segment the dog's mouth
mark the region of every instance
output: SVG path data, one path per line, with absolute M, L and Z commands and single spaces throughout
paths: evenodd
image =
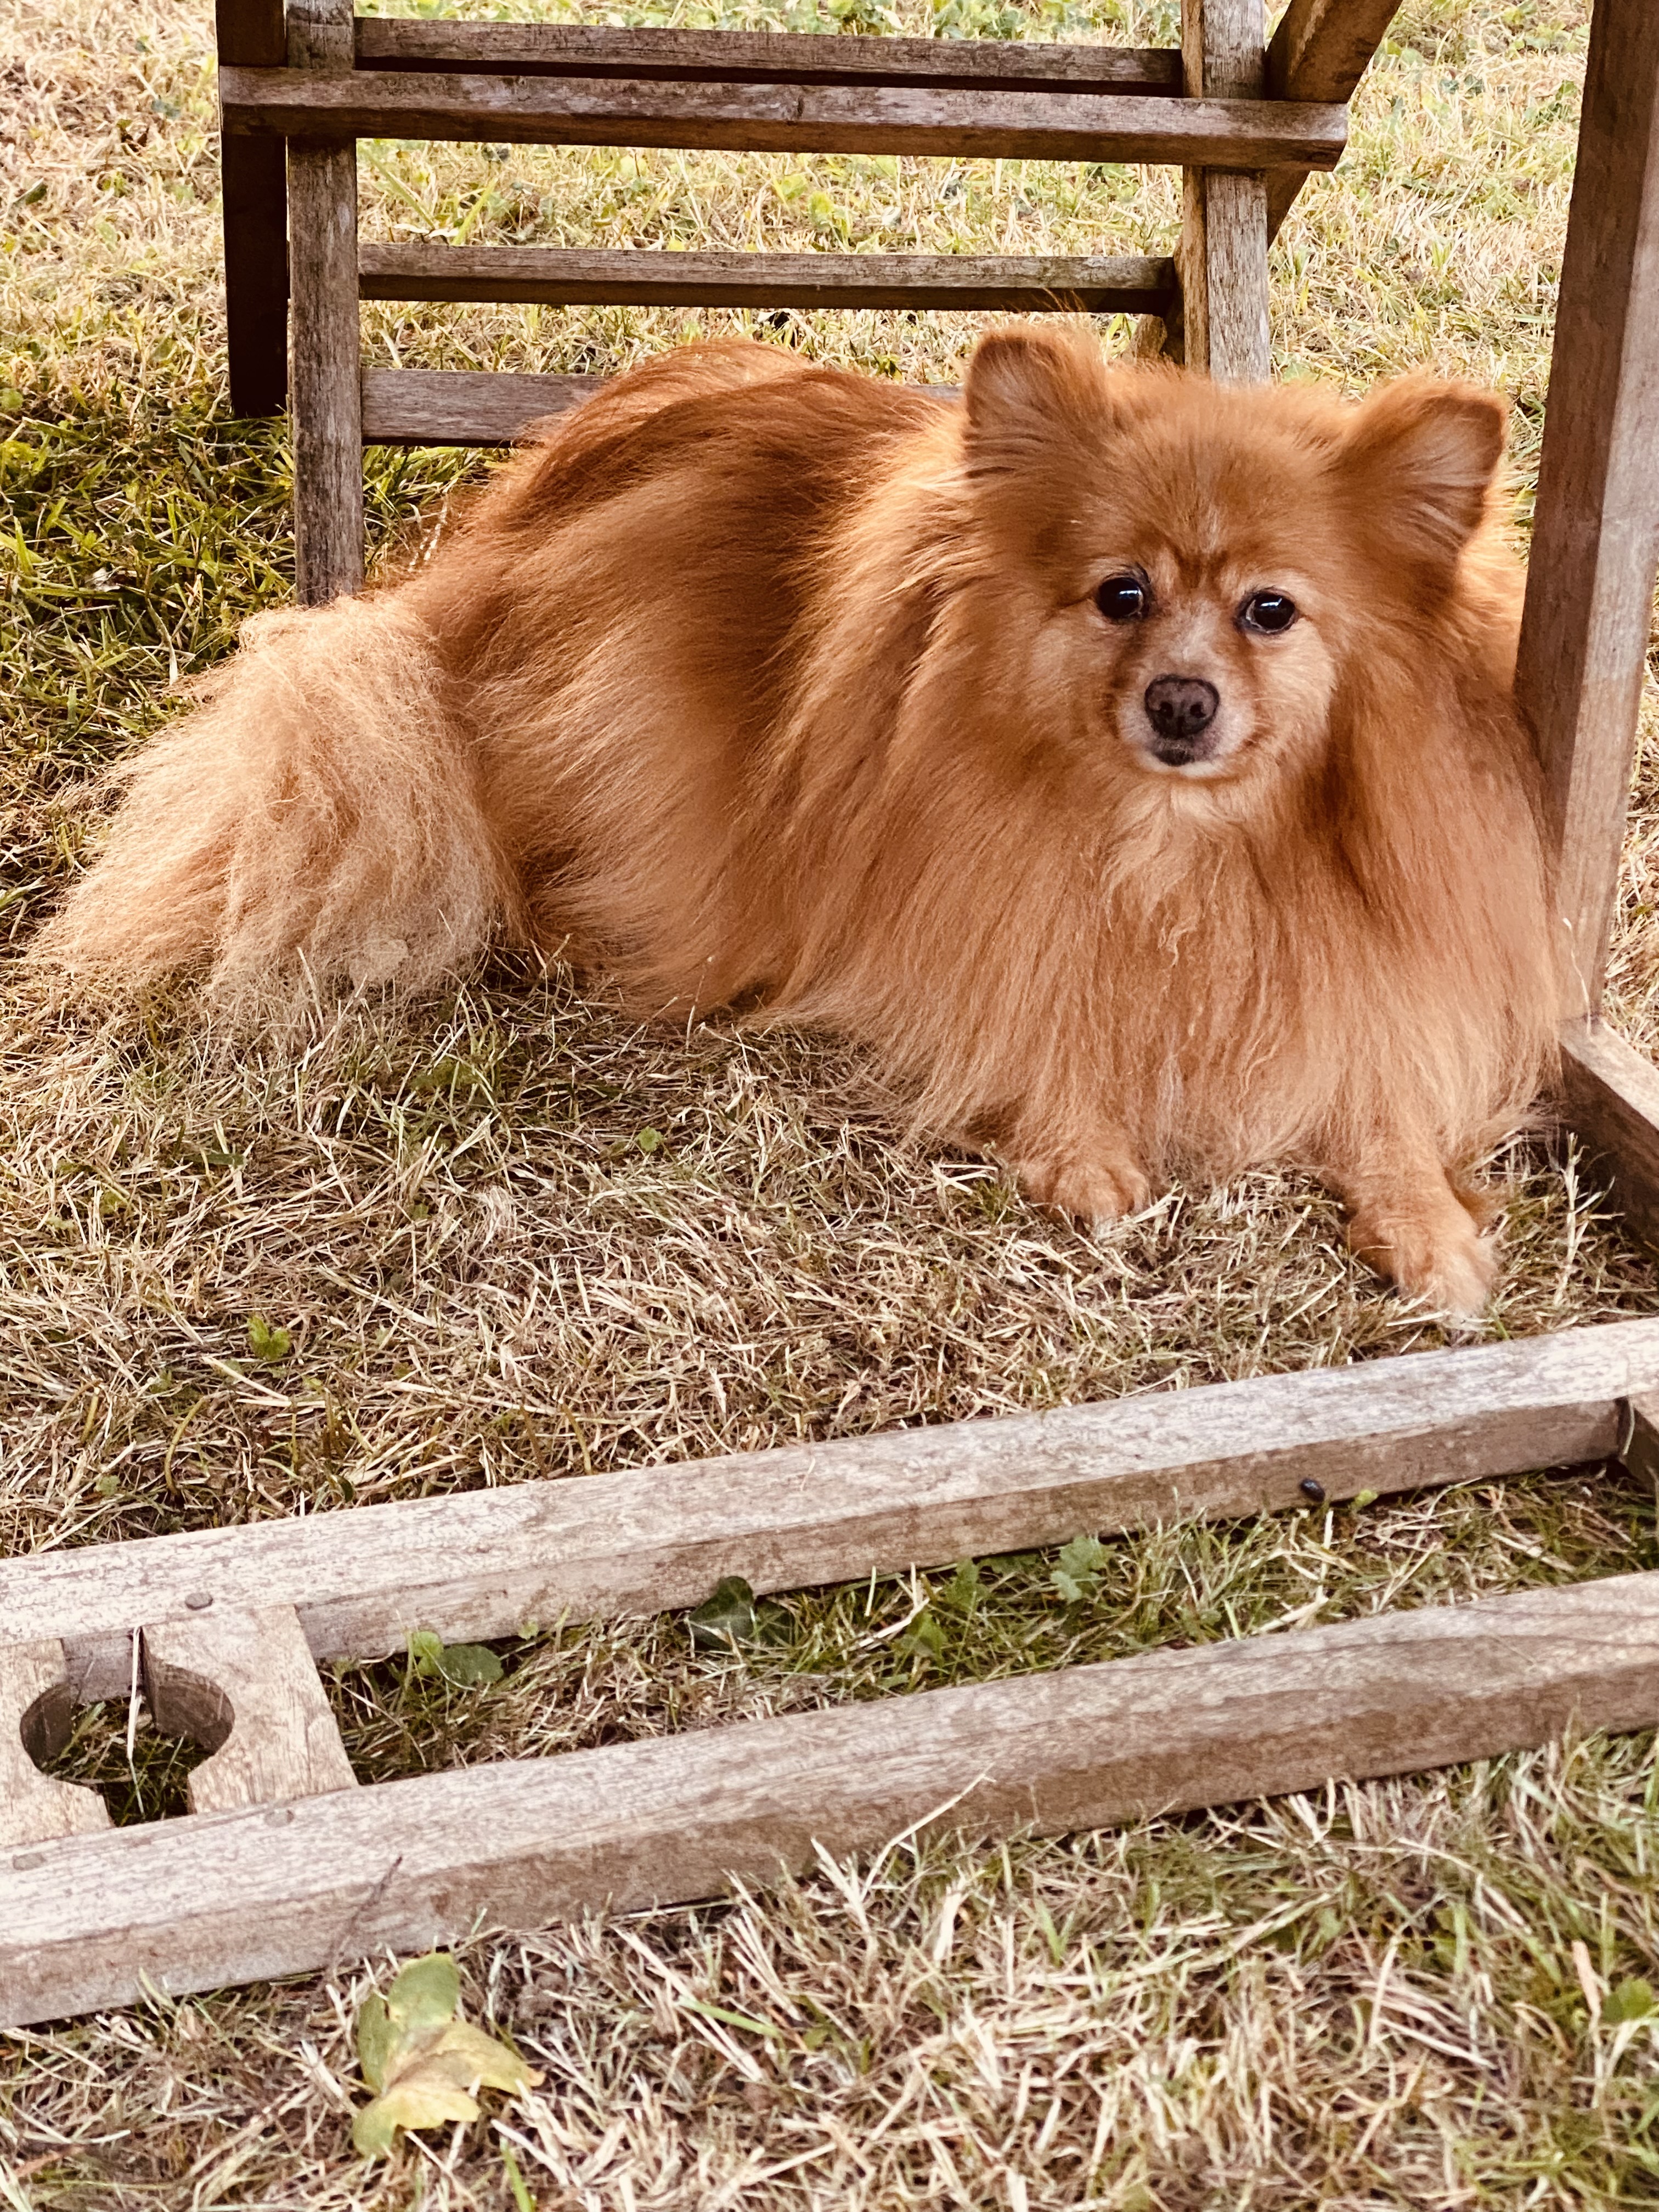
M 1140 739 L 1141 757 L 1153 771 L 1181 776 L 1183 781 L 1209 781 L 1226 772 L 1226 750 L 1213 731 L 1206 731 L 1187 737 L 1163 732 Z
M 1212 761 L 1218 750 L 1217 740 L 1208 732 L 1192 738 L 1161 736 L 1153 739 L 1149 747 L 1152 756 L 1165 767 L 1182 769 Z

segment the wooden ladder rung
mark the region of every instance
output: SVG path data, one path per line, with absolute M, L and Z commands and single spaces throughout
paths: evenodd
M 509 445 L 520 439 L 534 422 L 568 410 L 598 390 L 605 380 L 598 376 L 521 374 L 506 372 L 364 369 L 362 377 L 362 442 L 395 446 Z
M 360 251 L 360 295 L 366 299 L 574 304 L 1044 310 L 1158 314 L 1175 296 L 1175 264 L 1169 258 L 1089 258 L 609 251 L 410 244 L 363 246 Z
M 660 81 L 816 84 L 851 83 L 1000 90 L 1030 88 L 1177 96 L 1183 88 L 1180 51 L 976 40 L 955 40 L 557 24 L 429 21 L 359 17 L 355 27 L 358 69 L 653 79 Z
M 561 143 L 790 152 L 878 153 L 1208 166 L 1334 167 L 1346 144 L 1346 108 L 1337 103 L 1178 99 L 1092 93 L 921 89 L 877 86 L 678 82 L 352 70 L 331 76 L 311 70 L 226 68 L 219 75 L 224 128 L 229 134 L 263 133 L 312 140 L 384 137 L 463 142 Z

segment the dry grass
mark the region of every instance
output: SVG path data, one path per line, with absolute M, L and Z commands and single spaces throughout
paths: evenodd
M 0 997 L 0 1540 L 11 1551 L 597 1468 L 671 1463 L 704 1453 L 1401 1352 L 1440 1340 L 1345 1257 L 1328 1200 L 1288 1176 L 1184 1192 L 1095 1241 L 1041 1222 L 982 1164 L 908 1151 L 847 1054 L 789 1036 L 640 1032 L 566 977 L 499 968 L 438 1005 L 371 1006 L 295 1061 L 226 1057 L 159 996 L 137 1025 L 106 1030 L 10 975 Z M 215 2207 L 817 2208 L 1595 2205 L 1659 2197 L 1659 2068 L 1638 1981 L 1656 1980 L 1651 1742 L 1643 1737 L 1061 1844 L 901 1850 L 728 1906 L 467 1948 L 470 1998 L 531 2050 L 549 2078 L 533 2106 L 366 2172 L 349 2151 L 349 2021 L 363 1976 L 185 2001 L 0 2042 L 0 2201 L 30 2212 Z M 163 685 L 226 651 L 240 618 L 288 588 L 283 441 L 223 422 L 209 46 L 203 0 L 1 0 L 9 140 L 0 143 L 0 476 L 5 498 L 0 927 L 21 943 L 89 828 L 76 784 L 155 726 Z M 1068 1606 L 1041 1558 L 777 1601 L 740 1654 L 696 1653 L 673 1618 L 506 1645 L 500 1686 L 463 1692 L 392 1664 L 337 1670 L 331 1690 L 361 1774 L 540 1751 L 1652 1564 L 1653 1507 L 1614 1471 L 1589 1469 L 1340 1513 L 1115 1540 L 1091 1598 Z M 1534 468 L 1584 35 L 1580 0 L 1413 0 L 1364 95 L 1341 178 L 1311 188 L 1276 255 L 1280 373 L 1368 380 L 1422 362 L 1511 390 L 1522 495 Z M 1171 180 L 1048 167 L 385 148 L 368 150 L 364 219 L 375 235 L 1061 250 L 1168 238 Z M 1507 1282 L 1492 1326 L 1513 1335 L 1654 1309 L 1653 1284 L 1571 1158 L 1514 1148 Z M 381 308 L 365 319 L 380 359 L 605 368 L 738 315 Z M 93 1708 L 62 1763 L 131 1819 L 179 1809 L 190 1750 Z M 791 315 L 765 336 L 909 377 L 949 374 L 966 321 Z M 1632 1034 L 1659 1042 L 1653 932 L 1659 786 L 1644 755 L 1614 990 Z M 1169 41 L 1171 6 L 946 3 L 942 29 Z M 374 530 L 389 540 L 467 464 L 380 453 L 369 467 Z M 925 28 L 926 8 L 726 8 L 721 21 Z M 254 1357 L 252 1317 L 290 1332 L 286 1358 Z

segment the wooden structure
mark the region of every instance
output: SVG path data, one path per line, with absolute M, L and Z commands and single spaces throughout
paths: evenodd
M 243 415 L 274 412 L 292 398 L 299 596 L 313 603 L 362 587 L 361 443 L 496 443 L 586 395 L 591 379 L 361 369 L 359 299 L 1115 311 L 1144 315 L 1141 342 L 1231 380 L 1267 375 L 1267 246 L 1310 170 L 1331 168 L 1346 143 L 1346 106 L 1399 0 L 1294 0 L 1266 50 L 1262 0 L 1185 0 L 1182 51 L 354 17 L 348 1 L 218 0 L 232 405 Z M 355 143 L 369 137 L 816 152 L 852 151 L 1182 163 L 1186 179 L 1183 234 L 1175 258 L 612 252 L 358 245 Z
M 810 1863 L 813 1848 L 869 1849 L 928 1823 L 981 1835 L 1058 1831 L 1499 1753 L 1580 1728 L 1650 1726 L 1659 1715 L 1659 1575 L 1643 1574 L 581 1752 L 356 1787 L 313 1661 L 398 1652 L 418 1627 L 454 1641 L 696 1601 L 728 1572 L 770 1591 L 1193 1516 L 1224 1517 L 1620 1455 L 1651 1473 L 1659 1462 L 1659 1318 L 1503 1345 L 703 1462 L 52 1553 L 0 1567 L 0 2026 L 252 1978 L 319 1968 L 379 1947 L 422 1948 L 471 1929 L 696 1899 Z M 192 1733 L 213 1753 L 192 1771 L 187 1817 L 112 1830 L 99 1796 L 40 1773 L 78 1698 L 122 1697 L 143 1677 L 161 1725 Z
M 51 1553 L 0 1565 L 0 2023 L 12 2024 L 445 1939 L 472 1928 L 693 1898 L 934 1822 L 977 1834 L 1067 1828 L 1503 1753 L 1579 1728 L 1652 1726 L 1659 1717 L 1659 1575 L 1643 1574 L 587 1752 L 356 1787 L 314 1662 L 395 1651 L 417 1627 L 453 1640 L 696 1601 L 732 1572 L 763 1590 L 845 1579 L 1191 1516 L 1224 1516 L 1612 1456 L 1659 1479 L 1659 1319 L 1550 1338 L 708 1462 Z M 281 402 L 282 223 L 270 219 L 287 137 L 301 544 L 312 586 L 361 545 L 359 448 L 363 434 L 492 436 L 580 392 L 576 380 L 358 374 L 356 301 L 377 286 L 436 296 L 594 297 L 741 296 L 755 274 L 724 257 L 674 256 L 672 271 L 626 267 L 652 256 L 358 252 L 350 140 L 357 131 L 683 143 L 924 146 L 1181 160 L 1189 170 L 1180 264 L 1066 264 L 1076 296 L 1144 308 L 1165 342 L 1232 376 L 1261 374 L 1265 241 L 1306 171 L 1333 155 L 1345 96 L 1390 13 L 1388 0 L 1295 0 L 1264 60 L 1229 0 L 1188 0 L 1184 62 L 1088 51 L 733 38 L 681 34 L 345 21 L 330 0 L 290 0 L 286 45 L 266 0 L 223 0 L 228 226 L 249 251 L 230 272 L 237 404 Z M 1571 969 L 1565 1117 L 1603 1157 L 1635 1226 L 1659 1239 L 1659 1075 L 1598 1019 L 1659 538 L 1659 11 L 1650 0 L 1595 0 L 1518 684 L 1548 769 Z M 115 1831 L 98 1796 L 41 1773 L 78 1700 L 133 1693 L 143 1680 L 158 1717 L 203 1742 L 186 1818 Z M 774 270 L 798 297 L 1021 298 L 1031 265 L 812 259 Z

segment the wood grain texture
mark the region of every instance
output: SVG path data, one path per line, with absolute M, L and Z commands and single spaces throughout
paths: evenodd
M 143 1660 L 147 1696 L 158 1726 L 168 1733 L 188 1735 L 212 1753 L 188 1776 L 189 1808 L 198 1814 L 276 1802 L 354 1787 L 356 1780 L 297 1614 L 292 1605 L 228 1606 L 199 1592 L 180 1617 L 144 1627 Z
M 1066 1541 L 1076 1534 L 1306 1506 L 1305 1480 L 1333 1500 L 1604 1458 L 1617 1449 L 1624 1398 L 1659 1385 L 1659 1319 L 1620 1322 L 1537 1339 L 1076 1407 L 1040 1415 L 978 1420 L 599 1477 L 588 1476 L 0 1560 L 0 1622 L 19 1640 L 60 1637 L 83 1697 L 125 1692 L 130 1626 L 185 1620 L 204 1593 L 218 1606 L 293 1604 L 314 1656 L 375 1656 L 404 1649 L 410 1629 L 434 1628 L 448 1642 L 514 1634 L 526 1624 L 647 1613 L 700 1602 L 724 1575 L 742 1574 L 759 1592 L 820 1584 Z
M 1557 899 L 1570 972 L 1569 1014 L 1594 1014 L 1599 1008 L 1616 890 L 1659 546 L 1659 9 L 1651 0 L 1595 0 L 1582 113 L 1578 152 L 1560 286 L 1516 694 L 1537 736 L 1546 768 L 1550 811 L 1559 848 Z
M 1267 382 L 1271 372 L 1265 184 L 1261 173 L 1187 170 L 1183 181 L 1183 229 L 1177 259 L 1182 273 L 1183 357 L 1188 366 L 1206 370 L 1218 383 Z
M 538 423 L 591 396 L 605 381 L 604 378 L 476 372 L 364 370 L 362 380 L 364 442 L 414 446 L 454 444 L 473 446 L 514 443 L 528 434 Z M 915 387 L 946 402 L 959 397 L 958 387 L 941 385 Z
M 61 1644 L 52 1638 L 0 1644 L 0 1850 L 109 1827 L 108 1813 L 99 1793 L 44 1775 L 36 1762 L 52 1758 L 68 1740 L 76 1698 Z
M 291 370 L 297 597 L 302 605 L 319 605 L 361 591 L 365 574 L 357 273 L 357 185 L 356 145 L 294 136 L 287 149 L 290 219 Z M 353 0 L 289 0 L 289 70 L 251 73 L 321 85 L 350 80 Z
M 478 248 L 419 244 L 363 246 L 360 250 L 360 292 L 362 298 L 545 303 L 720 305 L 817 307 L 891 307 L 1139 313 L 1157 310 L 1175 289 L 1174 265 L 1169 258 L 602 251 L 501 246 Z
M 362 434 L 364 442 L 414 446 L 514 444 L 536 423 L 565 410 L 598 391 L 604 380 L 596 376 L 563 376 L 505 373 L 364 369 L 361 379 Z
M 1182 317 L 1179 342 L 1185 363 L 1223 383 L 1266 382 L 1270 372 L 1265 179 L 1260 171 L 1240 162 L 1224 170 L 1192 166 L 1184 170 L 1182 229 L 1176 255 L 1181 286 Z M 1265 88 L 1263 0 L 1183 0 L 1183 64 L 1188 99 L 1260 99 Z
M 1386 33 L 1401 0 L 1292 0 L 1276 28 L 1267 53 L 1267 89 L 1270 96 L 1294 100 L 1349 101 Z M 1272 241 L 1308 176 L 1305 168 L 1271 170 L 1267 178 L 1267 234 Z
M 881 84 L 1005 90 L 1039 88 L 1171 95 L 1182 91 L 1181 58 L 1176 51 L 992 40 L 811 35 L 573 24 L 471 22 L 360 17 L 356 27 L 359 68 L 694 81 Z
M 1564 1119 L 1611 1175 L 1612 1198 L 1637 1232 L 1650 1243 L 1659 1244 L 1659 1070 L 1599 1019 L 1571 1021 L 1562 1030 Z
M 285 155 L 280 142 L 226 137 L 221 143 L 222 198 L 230 397 L 233 412 L 244 417 L 280 413 L 287 398 L 287 224 Z M 287 56 L 283 0 L 216 0 L 216 29 L 220 61 L 242 66 L 282 66 Z
M 1088 1829 L 1157 1813 L 1246 1800 L 1534 1747 L 1568 1730 L 1649 1728 L 1659 1718 L 1659 1575 L 1641 1574 L 836 1709 L 528 1761 L 477 1765 L 262 1809 L 171 1820 L 67 1840 L 0 1862 L 0 2021 L 20 2024 L 134 2001 L 142 1978 L 170 1993 L 342 1965 L 382 1947 L 413 1951 L 483 1927 L 530 1928 L 583 1914 L 691 1901 L 810 1863 L 815 1843 L 836 1853 L 870 1850 L 919 1827 L 981 1837 Z
M 221 94 L 226 131 L 337 137 L 381 136 L 462 141 L 828 152 L 878 152 L 1127 162 L 1335 165 L 1346 139 L 1346 112 L 1340 106 L 1029 91 L 930 91 L 900 88 L 748 84 L 657 84 L 633 81 L 473 76 L 367 70 L 331 80 L 301 70 L 222 70 Z
M 1261 0 L 1183 0 L 1182 50 L 1184 91 L 1191 100 L 1261 100 L 1266 89 L 1265 21 Z

